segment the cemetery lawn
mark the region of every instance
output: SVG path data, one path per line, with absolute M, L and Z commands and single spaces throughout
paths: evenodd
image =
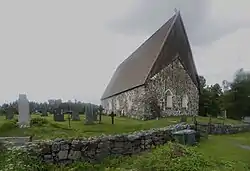
M 113 126 L 111 123 L 111 118 L 107 116 L 102 116 L 102 123 L 98 125 L 98 122 L 93 125 L 84 125 L 84 115 L 80 115 L 82 121 L 70 121 L 71 127 L 69 127 L 69 123 L 67 120 L 63 122 L 57 122 L 53 121 L 53 115 L 49 115 L 48 117 L 43 117 L 49 122 L 40 126 L 33 126 L 30 128 L 25 128 L 21 129 L 14 127 L 10 125 L 9 121 L 5 120 L 5 116 L 0 116 L 0 136 L 9 136 L 7 137 L 14 136 L 33 136 L 33 139 L 46 139 L 65 138 L 63 139 L 83 137 L 96 136 L 103 134 L 115 134 L 132 132 L 147 129 L 164 127 L 170 125 L 178 123 L 181 117 L 172 117 L 164 118 L 157 120 L 142 121 L 120 117 L 115 117 L 115 123 Z M 197 117 L 198 122 L 208 123 L 209 119 L 208 117 Z M 227 119 L 224 123 L 236 124 L 241 122 L 239 121 Z M 214 118 L 212 120 L 213 123 L 220 123 L 224 122 L 220 119 Z M 39 118 L 39 115 L 33 114 L 31 118 Z M 189 123 L 193 122 L 191 116 L 188 120 Z M 14 117 L 17 118 L 17 116 Z
M 211 157 L 219 161 L 235 161 L 247 163 L 250 168 L 250 132 L 246 132 L 248 133 L 243 133 L 228 135 L 209 135 L 208 139 L 203 140 L 198 146 L 198 151 L 204 153 L 207 157 Z M 245 148 L 241 146 L 245 146 L 247 148 Z

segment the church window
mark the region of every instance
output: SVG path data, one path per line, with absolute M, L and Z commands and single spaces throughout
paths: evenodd
M 168 108 L 172 108 L 173 106 L 172 97 L 173 99 L 173 93 L 168 89 L 165 93 L 165 103 L 166 101 L 165 107 Z
M 188 96 L 185 94 L 182 98 L 182 107 L 184 108 L 188 108 Z
M 116 109 L 119 110 L 120 108 L 119 98 L 118 100 L 117 98 L 116 103 Z

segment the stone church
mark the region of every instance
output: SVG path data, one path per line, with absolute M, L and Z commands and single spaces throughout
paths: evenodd
M 180 12 L 176 12 L 169 20 L 148 39 L 133 53 L 119 65 L 105 90 L 101 99 L 102 106 L 107 114 L 111 113 L 113 111 L 116 115 L 145 120 L 161 117 L 184 115 L 198 115 L 199 97 L 200 92 L 199 87 L 199 80 L 188 39 Z

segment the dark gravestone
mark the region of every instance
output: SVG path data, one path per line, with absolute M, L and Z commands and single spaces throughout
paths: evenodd
M 54 121 L 59 122 L 65 121 L 64 118 L 64 114 L 62 113 L 56 113 L 58 114 L 54 114 Z
M 72 112 L 72 118 L 71 116 L 72 120 L 73 121 L 80 121 L 80 119 L 79 112 L 75 111 Z
M 111 119 L 111 123 L 114 124 L 114 119 L 115 115 L 113 111 L 112 111 L 110 115 Z
M 14 118 L 14 114 L 13 110 L 9 109 L 6 114 L 6 119 L 8 120 L 12 120 Z
M 59 122 L 65 121 L 64 118 L 64 113 L 61 112 L 61 110 L 56 110 L 56 113 L 54 115 L 54 121 Z
M 85 107 L 85 116 L 86 118 L 85 123 L 86 125 L 93 124 L 94 123 L 93 118 L 93 106 L 91 104 L 87 104 Z

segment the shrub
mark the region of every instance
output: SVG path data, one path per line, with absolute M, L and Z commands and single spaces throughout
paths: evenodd
M 0 132 L 3 132 L 8 131 L 12 129 L 17 127 L 17 122 L 14 120 L 9 120 L 11 121 L 7 121 L 3 123 L 0 127 Z
M 37 156 L 34 156 L 30 155 L 22 149 L 17 147 L 13 147 L 10 149 L 6 150 L 2 153 L 0 155 L 0 170 L 3 171 L 30 171 L 43 170 L 44 168 L 43 164 L 39 160 Z
M 31 120 L 31 124 L 30 122 L 31 126 L 42 126 L 48 124 L 49 122 L 47 119 L 39 117 L 35 118 L 32 118 Z

